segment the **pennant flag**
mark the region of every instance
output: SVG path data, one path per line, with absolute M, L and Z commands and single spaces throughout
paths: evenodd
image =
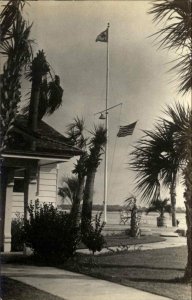
M 106 29 L 106 30 L 102 32 L 97 36 L 96 41 L 96 42 L 100 41 L 101 42 L 108 42 L 108 29 Z
M 125 126 L 120 126 L 119 133 L 118 131 L 117 137 L 124 137 L 128 135 L 132 135 L 137 122 L 137 121 L 135 122 Z

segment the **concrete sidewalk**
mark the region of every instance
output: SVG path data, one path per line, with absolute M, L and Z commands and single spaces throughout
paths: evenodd
M 41 267 L 21 265 L 15 265 L 7 264 L 2 266 L 2 274 L 11 278 L 32 286 L 38 289 L 60 297 L 66 300 L 136 300 L 171 300 L 165 297 L 156 295 L 129 287 L 127 287 L 114 283 L 94 278 L 84 275 L 72 272 L 51 267 Z

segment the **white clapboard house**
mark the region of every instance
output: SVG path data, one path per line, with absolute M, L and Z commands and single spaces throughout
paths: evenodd
M 37 199 L 41 202 L 50 202 L 54 204 L 57 204 L 58 182 L 58 165 L 69 160 L 71 158 L 81 154 L 81 150 L 72 146 L 68 138 L 62 135 L 42 120 L 39 121 L 38 128 L 35 132 L 28 126 L 28 119 L 24 116 L 19 115 L 12 130 L 12 137 L 5 149 L 4 149 L 1 160 L 2 167 L 1 182 L 1 241 L 4 251 L 10 251 L 11 247 L 11 221 L 18 213 L 27 217 L 27 207 L 30 201 L 33 201 Z

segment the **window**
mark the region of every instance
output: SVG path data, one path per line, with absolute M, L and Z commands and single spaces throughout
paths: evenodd
M 24 193 L 24 178 L 16 178 L 15 177 L 14 182 L 13 192 L 22 193 Z

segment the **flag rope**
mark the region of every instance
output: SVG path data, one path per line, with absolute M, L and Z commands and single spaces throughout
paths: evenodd
M 112 161 L 110 170 L 109 175 L 109 193 L 111 190 L 111 182 L 113 167 L 114 160 L 116 148 L 117 142 L 117 135 L 116 133 L 114 148 L 112 156 Z M 118 128 L 120 125 L 121 116 L 122 110 L 122 104 L 121 106 L 118 120 Z

